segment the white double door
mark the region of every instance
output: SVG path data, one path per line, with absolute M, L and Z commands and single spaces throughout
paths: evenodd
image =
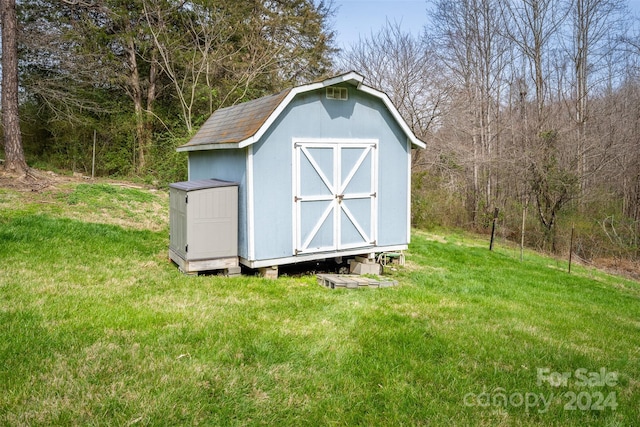
M 295 254 L 321 252 L 375 246 L 377 226 L 377 140 L 307 141 L 294 141 L 294 169 L 293 173 L 294 209 L 294 242 Z

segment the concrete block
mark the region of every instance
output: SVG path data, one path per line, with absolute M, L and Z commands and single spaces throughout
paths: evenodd
M 271 279 L 277 279 L 278 277 L 278 266 L 272 266 L 270 267 L 264 267 L 259 269 L 259 274 L 263 277 Z
M 354 261 L 350 265 L 350 272 L 353 274 L 358 274 L 360 275 L 365 274 L 380 275 L 382 272 L 382 268 L 379 264 L 375 263 L 363 263 Z

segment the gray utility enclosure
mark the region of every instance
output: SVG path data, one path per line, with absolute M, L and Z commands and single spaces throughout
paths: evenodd
M 188 273 L 206 270 L 231 269 L 238 267 L 237 247 L 238 225 L 238 194 L 237 183 L 211 179 L 195 181 L 181 182 L 170 184 L 170 235 L 169 256 L 183 271 Z
M 312 260 L 359 256 L 372 258 L 373 254 L 407 249 L 410 237 L 411 150 L 426 146 L 412 132 L 385 93 L 363 84 L 364 78 L 355 71 L 329 79 L 285 90 L 280 93 L 218 110 L 209 118 L 193 138 L 177 150 L 188 153 L 189 182 L 172 185 L 172 191 L 187 191 L 184 187 L 212 179 L 237 183 L 237 256 L 240 263 L 251 268 L 261 268 Z M 198 257 L 225 258 L 230 255 L 217 247 L 229 238 L 229 227 L 199 237 Z M 195 256 L 189 241 L 189 253 L 179 253 L 181 241 L 172 250 L 180 257 Z M 219 203 L 233 203 L 232 199 L 220 198 Z M 197 221 L 187 215 L 186 222 Z M 171 219 L 172 240 L 174 223 Z

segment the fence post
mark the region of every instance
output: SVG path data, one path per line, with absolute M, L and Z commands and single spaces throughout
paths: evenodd
M 522 263 L 523 259 L 524 247 L 525 235 L 526 217 L 528 205 L 529 200 L 527 195 L 523 208 L 522 215 L 521 240 L 520 243 L 520 260 Z
M 495 207 L 493 219 L 491 236 L 490 245 L 490 251 L 492 251 L 493 247 L 495 233 L 496 223 L 498 216 L 499 209 Z
M 571 273 L 572 257 L 573 248 L 574 240 L 574 234 L 575 224 L 572 224 L 571 235 L 570 239 L 570 243 L 569 260 L 568 271 L 569 275 Z
M 95 173 L 96 150 L 96 131 L 94 128 L 93 139 L 93 144 L 92 163 L 92 169 L 91 178 L 94 179 Z

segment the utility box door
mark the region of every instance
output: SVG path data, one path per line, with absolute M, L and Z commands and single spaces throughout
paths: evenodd
M 170 248 L 182 258 L 186 260 L 187 236 L 187 204 L 186 202 L 187 192 L 171 187 L 170 188 Z
M 170 248 L 185 260 L 199 260 L 232 257 L 237 256 L 238 244 L 238 189 L 237 184 L 218 180 L 202 180 L 170 184 L 170 225 L 171 229 Z

